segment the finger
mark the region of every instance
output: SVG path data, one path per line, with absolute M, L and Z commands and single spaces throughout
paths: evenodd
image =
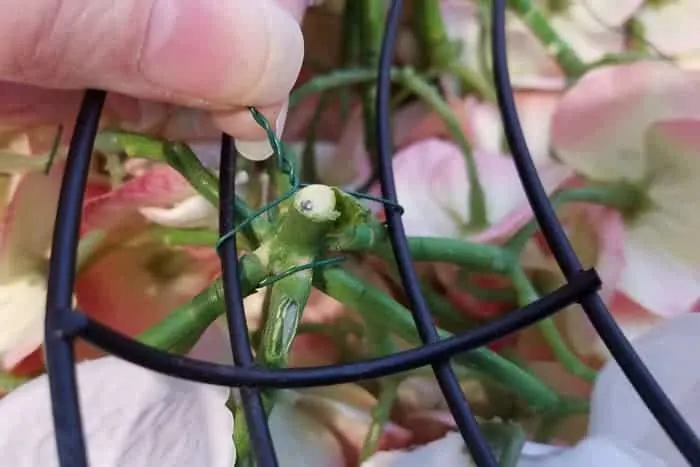
M 299 26 L 292 15 L 273 0 L 122 0 L 118 2 L 87 0 L 7 0 L 3 5 L 5 13 L 0 16 L 0 79 L 65 89 L 100 88 L 140 97 L 188 105 L 225 109 L 248 105 L 263 106 L 283 101 L 290 91 L 299 71 L 303 57 L 303 41 Z

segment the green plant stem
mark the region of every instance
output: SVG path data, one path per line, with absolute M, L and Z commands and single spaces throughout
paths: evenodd
M 0 393 L 8 393 L 18 388 L 31 380 L 30 378 L 15 376 L 5 372 L 0 371 Z
M 218 239 L 218 234 L 212 230 L 202 229 L 183 229 L 163 227 L 155 227 L 149 233 L 149 235 L 166 245 L 175 247 L 180 246 L 190 246 L 213 247 Z
M 163 350 L 178 353 L 185 353 L 191 349 L 204 332 L 225 310 L 223 291 L 223 285 L 221 279 L 217 279 L 208 287 L 187 304 L 179 307 L 169 314 L 166 318 L 137 337 L 139 341 L 147 345 Z M 255 287 L 265 276 L 266 270 L 257 258 L 252 255 L 246 255 L 240 259 L 241 274 L 240 279 L 241 291 L 244 297 L 255 291 Z
M 551 204 L 557 209 L 568 203 L 580 202 L 607 206 L 618 210 L 627 215 L 632 215 L 645 207 L 648 202 L 643 192 L 636 186 L 629 184 L 592 183 L 587 186 L 562 190 L 550 197 Z M 522 250 L 527 242 L 534 234 L 537 228 L 537 223 L 534 218 L 509 239 L 505 245 L 506 249 L 518 253 Z
M 582 362 L 578 357 L 569 347 L 563 338 L 556 325 L 553 318 L 549 317 L 538 322 L 537 327 L 557 359 L 567 371 L 574 375 L 587 381 L 594 381 L 597 376 L 597 372 Z M 510 276 L 514 286 L 518 292 L 519 302 L 519 306 L 524 306 L 537 300 L 539 297 L 531 282 L 519 264 L 515 261 Z
M 216 176 L 204 166 L 189 146 L 183 143 L 174 143 L 136 133 L 121 131 L 104 131 L 97 134 L 95 148 L 106 153 L 123 153 L 130 157 L 140 157 L 159 162 L 166 162 L 181 174 L 201 196 L 208 200 L 211 204 L 218 207 L 219 203 L 218 180 Z M 244 201 L 237 197 L 235 201 L 236 218 L 240 223 L 252 214 L 252 210 Z M 254 249 L 259 244 L 258 237 L 252 226 L 247 226 L 242 229 L 242 234 Z
M 450 263 L 468 267 L 475 271 L 494 272 L 508 275 L 514 258 L 511 253 L 497 246 L 485 244 L 479 244 L 457 239 L 430 237 L 408 237 L 408 244 L 414 261 L 426 261 Z M 382 243 L 372 246 L 371 251 L 385 256 L 391 252 L 388 243 Z
M 495 90 L 488 81 L 483 78 L 478 72 L 466 66 L 455 63 L 449 66 L 448 69 L 452 75 L 459 79 L 459 80 L 464 92 L 471 92 L 487 102 L 495 103 L 497 102 L 497 98 Z
M 352 1 L 346 3 L 343 13 L 341 51 L 341 62 L 343 66 L 348 66 L 357 65 L 359 61 L 360 42 L 359 31 L 357 25 L 360 21 L 360 13 L 361 4 L 357 1 Z
M 396 399 L 401 377 L 392 375 L 382 379 L 379 382 L 379 396 L 377 401 L 371 412 L 372 422 L 367 433 L 361 450 L 360 459 L 362 462 L 374 454 L 377 449 L 378 444 L 385 425 L 390 416 L 391 410 Z M 378 326 L 368 326 L 366 333 L 371 346 L 375 348 L 375 354 L 383 356 L 393 354 L 399 351 L 398 347 L 393 343 L 392 337 L 387 328 Z
M 421 50 L 422 64 L 425 69 L 447 69 L 455 56 L 455 47 L 450 43 L 449 38 L 446 32 L 440 8 L 439 0 L 417 0 L 413 2 L 414 8 L 414 23 Z
M 486 210 L 483 188 L 480 183 L 478 170 L 473 155 L 472 149 L 462 129 L 461 123 L 448 104 L 434 87 L 414 71 L 409 68 L 403 68 L 398 73 L 397 78 L 400 83 L 424 101 L 442 120 L 451 136 L 459 147 L 464 156 L 469 184 L 469 192 L 470 218 L 467 227 L 474 229 L 482 228 L 487 225 Z
M 164 150 L 165 160 L 175 169 L 192 185 L 195 190 L 214 206 L 219 206 L 218 178 L 204 166 L 193 151 L 186 144 L 180 143 L 168 143 L 164 144 Z
M 317 76 L 313 78 L 293 91 L 290 97 L 289 106 L 290 110 L 294 108 L 308 96 L 316 93 L 330 90 L 336 88 L 340 88 L 368 83 L 376 80 L 377 76 L 376 70 L 359 68 L 334 71 L 327 74 Z
M 304 143 L 304 147 L 302 155 L 302 167 L 301 180 L 307 183 L 319 183 L 317 171 L 315 146 L 322 115 L 330 100 L 331 96 L 330 92 L 324 92 L 321 96 L 314 112 L 311 123 L 310 123 Z
M 551 25 L 548 20 L 545 14 L 534 4 L 533 0 L 509 0 L 509 8 L 528 26 L 533 33 L 554 57 L 567 77 L 574 79 L 579 78 L 588 70 L 587 66 L 577 54 Z
M 376 452 L 382 432 L 386 423 L 390 416 L 391 410 L 396 399 L 399 383 L 395 378 L 387 378 L 381 381 L 379 396 L 375 406 L 371 410 L 372 421 L 362 447 L 360 455 L 361 462 L 365 461 Z
M 517 257 L 506 250 L 496 246 L 470 243 L 461 240 L 425 237 L 409 237 L 408 242 L 414 261 L 445 261 L 478 270 L 500 273 L 510 278 L 517 293 L 519 305 L 524 306 L 540 298 L 519 264 Z M 571 351 L 550 318 L 538 323 L 538 327 L 559 360 L 565 368 L 573 374 L 590 381 L 596 377 L 597 373 L 589 367 L 582 363 L 578 357 Z M 375 248 L 382 256 L 387 257 L 387 244 Z
M 376 69 L 379 61 L 379 56 L 382 37 L 386 4 L 373 0 L 353 0 L 358 4 L 359 16 L 360 20 L 358 26 L 360 49 L 360 61 L 363 66 L 370 69 Z M 375 109 L 376 95 L 376 86 L 374 81 L 363 85 L 361 93 L 362 97 L 363 123 L 365 148 L 370 157 L 371 165 L 376 168 L 378 161 L 376 127 L 376 113 Z
M 401 338 L 415 344 L 420 343 L 410 311 L 371 285 L 338 268 L 329 267 L 320 271 L 315 280 L 315 285 L 325 293 L 360 313 L 369 325 L 387 326 Z M 558 394 L 529 373 L 484 347 L 455 357 L 455 361 L 480 371 L 524 398 L 535 411 L 547 411 L 555 409 L 558 404 Z M 439 332 L 442 339 L 452 335 L 440 328 Z
M 541 420 L 540 424 L 534 436 L 534 441 L 542 443 L 549 442 L 560 423 L 570 417 L 578 415 L 583 415 L 589 413 L 590 409 L 590 403 L 588 400 L 566 397 L 562 397 L 559 409 L 558 410 L 544 415 Z

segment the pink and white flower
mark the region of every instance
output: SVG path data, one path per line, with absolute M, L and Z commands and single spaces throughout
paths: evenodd
M 695 210 L 700 191 L 700 74 L 659 62 L 640 62 L 634 64 L 602 68 L 589 73 L 563 97 L 552 124 L 552 142 L 557 158 L 593 183 L 624 184 L 638 190 L 640 206 L 632 212 L 623 213 L 622 251 L 617 258 L 601 257 L 599 261 L 613 261 L 620 265 L 619 275 L 614 288 L 625 296 L 611 302 L 612 312 L 618 317 L 616 303 L 620 304 L 620 318 L 629 332 L 644 332 L 654 321 L 692 311 L 700 297 L 700 251 L 695 244 L 695 236 L 700 226 Z M 594 345 L 596 353 L 602 350 L 586 320 L 578 313 L 579 318 L 569 326 L 581 333 L 588 329 L 581 339 Z M 598 228 L 607 225 L 596 222 Z
M 151 244 L 128 243 L 146 230 L 148 224 L 138 210 L 148 207 L 166 207 L 194 194 L 192 189 L 178 173 L 166 166 L 155 166 L 143 175 L 129 180 L 113 191 L 105 181 L 90 181 L 86 196 L 81 231 L 81 269 L 77 275 L 75 301 L 79 308 L 101 322 L 128 334 L 141 332 L 203 289 L 217 272 L 218 264 L 211 259 L 196 260 L 187 253 Z M 48 176 L 34 171 L 21 176 L 12 197 L 4 220 L 0 260 L 2 265 L 0 285 L 4 292 L 0 315 L 4 324 L 0 337 L 0 354 L 3 368 L 36 371 L 42 367 L 38 358 L 31 358 L 22 366 L 27 357 L 35 356 L 43 340 L 43 322 L 45 310 L 46 272 L 62 172 L 61 165 L 55 165 Z M 95 350 L 82 343 L 78 345 L 80 357 L 95 355 Z

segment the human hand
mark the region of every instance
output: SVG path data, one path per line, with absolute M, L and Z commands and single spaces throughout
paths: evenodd
M 0 136 L 9 137 L 21 132 L 72 125 L 84 88 L 97 88 L 109 91 L 102 124 L 151 133 L 162 137 L 192 141 L 217 137 L 222 129 L 240 140 L 239 146 L 252 158 L 262 158 L 266 144 L 248 145 L 243 141 L 265 141 L 265 136 L 245 107 L 256 106 L 280 132 L 286 116 L 286 100 L 300 70 L 304 48 L 299 23 L 310 0 L 6 0 L 0 20 Z

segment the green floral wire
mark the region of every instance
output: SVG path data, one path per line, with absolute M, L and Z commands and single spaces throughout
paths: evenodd
M 56 135 L 52 144 L 44 170 L 44 174 L 48 175 L 58 154 L 60 147 L 61 140 L 63 132 L 63 125 L 59 125 L 57 129 Z
M 250 107 L 249 109 L 254 119 L 266 133 L 278 165 L 282 173 L 288 176 L 290 180 L 291 188 L 284 195 L 255 211 L 247 218 L 230 231 L 223 235 L 217 240 L 216 247 L 217 252 L 219 252 L 223 244 L 234 236 L 243 228 L 247 226 L 262 215 L 268 212 L 293 196 L 300 188 L 300 184 L 293 165 L 288 159 L 280 142 L 266 118 L 257 109 Z
M 339 263 L 345 261 L 346 257 L 337 257 L 333 258 L 323 259 L 313 261 L 303 265 L 295 266 L 279 274 L 267 278 L 261 281 L 257 285 L 257 287 L 265 287 L 270 285 L 298 272 L 319 267 L 322 267 Z
M 277 164 L 280 168 L 281 172 L 289 177 L 291 187 L 285 194 L 259 209 L 255 211 L 233 229 L 220 237 L 214 246 L 219 253 L 223 244 L 256 219 L 279 205 L 290 198 L 302 188 L 309 185 L 300 183 L 293 164 L 289 160 L 279 139 L 269 124 L 268 120 L 257 109 L 250 107 L 249 109 L 254 119 L 266 133 L 274 154 Z M 280 280 L 301 271 L 343 262 L 346 257 L 337 257 L 316 260 L 306 264 L 293 267 L 283 272 L 265 279 L 258 283 L 256 287 L 263 287 L 271 285 Z M 397 210 L 402 215 L 405 209 L 396 202 L 349 190 L 344 192 L 359 199 L 363 199 L 377 202 Z

